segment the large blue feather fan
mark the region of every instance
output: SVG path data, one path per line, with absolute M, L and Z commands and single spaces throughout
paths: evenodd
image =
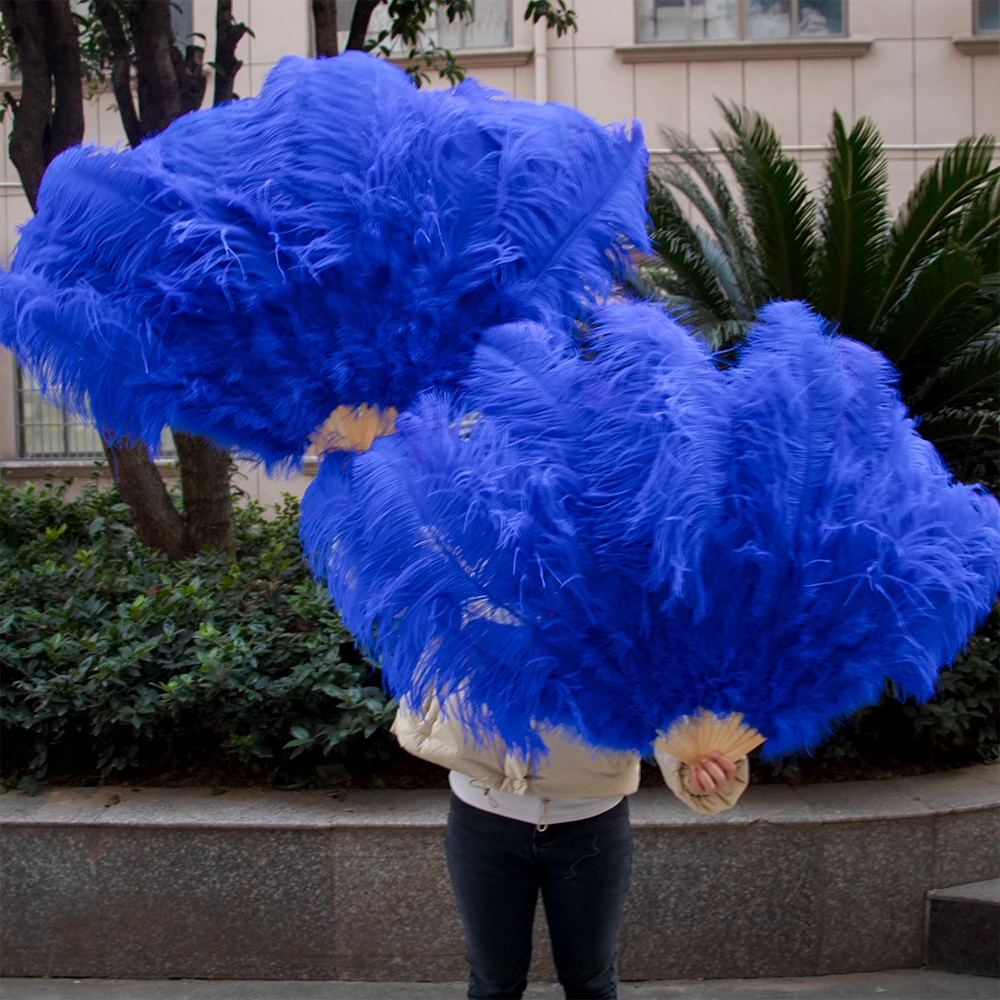
M 988 611 L 1000 585 L 1000 508 L 992 496 L 952 481 L 935 450 L 917 434 L 895 388 L 895 374 L 881 354 L 833 334 L 800 302 L 767 306 L 736 367 L 723 372 L 689 334 L 653 306 L 615 303 L 594 314 L 594 337 L 582 357 L 566 337 L 528 325 L 486 331 L 457 400 L 425 396 L 399 423 L 399 431 L 358 456 L 327 456 L 303 501 L 302 541 L 349 625 L 382 662 L 389 689 L 419 707 L 428 695 L 449 696 L 476 739 L 499 737 L 536 758 L 543 752 L 537 724 L 563 725 L 589 745 L 646 752 L 659 729 L 702 706 L 720 713 L 739 711 L 768 738 L 764 751 L 771 756 L 817 745 L 837 718 L 878 699 L 888 679 L 921 699 L 933 694 L 936 677 Z
M 881 353 L 833 333 L 804 304 L 789 302 L 766 306 L 737 366 L 725 372 L 730 428 L 727 450 L 728 480 L 718 522 L 702 554 L 703 586 L 710 599 L 704 610 L 674 602 L 664 620 L 663 644 L 655 653 L 678 664 L 681 672 L 651 670 L 656 701 L 690 710 L 694 703 L 719 713 L 739 711 L 768 738 L 763 751 L 771 757 L 816 745 L 829 734 L 833 722 L 880 698 L 887 680 L 923 701 L 933 695 L 939 669 L 950 664 L 976 626 L 985 619 L 1000 588 L 1000 504 L 983 490 L 953 481 L 936 450 L 919 435 L 898 394 L 896 373 Z M 699 674 L 690 698 L 681 693 L 689 677 Z
M 211 436 L 273 466 L 299 460 L 311 433 L 337 405 L 407 406 L 421 389 L 455 387 L 484 328 L 524 319 L 561 330 L 609 287 L 633 248 L 647 248 L 644 177 L 648 160 L 639 126 L 603 128 L 572 108 L 517 101 L 468 81 L 449 91 L 419 91 L 399 68 L 358 52 L 328 60 L 287 57 L 270 73 L 259 97 L 189 114 L 132 150 L 79 146 L 53 160 L 41 184 L 37 216 L 23 227 L 10 272 L 0 275 L 0 341 L 38 374 L 44 386 L 82 412 L 87 406 L 108 434 L 144 439 L 154 449 L 163 425 Z

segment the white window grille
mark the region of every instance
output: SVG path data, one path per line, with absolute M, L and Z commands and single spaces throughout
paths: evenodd
M 637 42 L 664 41 L 693 42 L 702 41 L 749 40 L 842 36 L 846 34 L 844 0 L 636 0 Z
M 38 392 L 36 381 L 18 368 L 16 386 L 18 449 L 20 457 L 26 459 L 79 458 L 104 458 L 104 453 L 99 433 L 93 425 L 45 398 Z M 169 430 L 164 430 L 158 457 L 172 457 L 175 453 L 172 437 Z

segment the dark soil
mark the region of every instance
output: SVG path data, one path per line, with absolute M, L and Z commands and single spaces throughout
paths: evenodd
M 267 787 L 288 790 L 345 789 L 443 789 L 448 787 L 448 771 L 403 752 L 388 733 L 383 733 L 339 756 L 334 756 L 319 764 L 302 762 L 296 767 L 276 768 L 260 761 L 242 761 L 222 752 L 210 760 L 169 768 L 149 765 L 112 773 L 103 778 L 95 771 L 74 769 L 69 763 L 76 755 L 53 761 L 44 784 L 75 787 L 105 784 L 176 788 L 197 787 L 227 789 Z M 976 762 L 966 754 L 952 758 L 919 761 L 884 758 L 877 760 L 840 759 L 836 760 L 802 758 L 777 764 L 754 761 L 751 767 L 751 784 L 797 784 L 862 780 L 876 780 L 948 770 Z M 664 781 L 657 765 L 642 761 L 640 787 L 662 787 Z M 7 758 L 4 783 L 8 788 L 18 783 Z

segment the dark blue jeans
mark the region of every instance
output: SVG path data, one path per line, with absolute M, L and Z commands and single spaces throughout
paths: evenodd
M 617 998 L 617 941 L 622 910 L 631 879 L 633 844 L 626 799 L 607 812 L 589 819 L 550 825 L 544 830 L 473 807 L 452 795 L 445 843 L 448 866 L 466 936 L 470 998 L 520 998 L 526 986 L 531 954 L 533 920 L 539 889 L 542 894 L 558 976 L 567 998 Z

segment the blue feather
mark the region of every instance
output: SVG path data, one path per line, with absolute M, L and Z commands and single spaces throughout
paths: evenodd
M 897 376 L 883 356 L 861 344 L 831 334 L 825 322 L 800 303 L 776 303 L 762 310 L 760 322 L 736 366 L 725 374 L 732 422 L 729 456 L 730 481 L 722 521 L 703 560 L 714 605 L 697 622 L 691 613 L 673 618 L 676 654 L 686 663 L 711 663 L 700 703 L 716 711 L 738 710 L 768 737 L 764 752 L 771 757 L 819 744 L 836 720 L 879 698 L 888 679 L 923 700 L 933 695 L 938 670 L 950 663 L 976 625 L 986 617 L 1000 587 L 1000 505 L 980 489 L 953 482 L 933 447 L 919 436 L 896 390 Z
M 799 302 L 767 306 L 737 366 L 722 372 L 701 346 L 656 307 L 618 302 L 597 310 L 587 354 L 575 350 L 568 336 L 525 325 L 485 331 L 457 398 L 426 397 L 399 420 L 399 432 L 358 457 L 326 457 L 303 502 L 303 542 L 351 627 L 382 662 L 391 691 L 419 706 L 429 694 L 461 694 L 462 721 L 481 741 L 497 736 L 538 759 L 538 724 L 565 726 L 588 745 L 646 753 L 658 730 L 697 708 L 740 712 L 766 736 L 769 756 L 815 746 L 839 718 L 879 698 L 887 679 L 923 699 L 932 695 L 936 677 L 987 613 L 1000 586 L 1000 505 L 979 489 L 952 482 L 934 449 L 918 435 L 899 398 L 891 365 L 872 349 L 832 334 L 824 321 Z M 462 416 L 476 414 L 470 435 L 461 431 Z
M 574 480 L 572 470 L 541 463 L 516 447 L 495 420 L 480 415 L 468 435 L 460 429 L 459 414 L 444 398 L 429 395 L 399 419 L 395 436 L 377 440 L 369 452 L 347 458 L 328 455 L 303 499 L 301 533 L 315 573 L 326 580 L 345 621 L 379 660 L 391 691 L 419 706 L 428 695 L 462 693 L 463 721 L 478 739 L 487 740 L 498 734 L 536 758 L 545 748 L 529 720 L 572 713 L 581 694 L 563 655 L 574 639 L 565 626 L 590 605 L 585 582 L 594 575 L 584 566 L 563 501 Z
M 484 328 L 526 319 L 560 330 L 609 290 L 631 247 L 647 248 L 644 177 L 648 159 L 639 126 L 603 128 L 570 107 L 516 101 L 469 81 L 450 91 L 418 91 L 402 71 L 383 61 L 349 52 L 332 60 L 287 57 L 271 72 L 259 97 L 189 114 L 134 149 L 73 148 L 52 162 L 41 184 L 38 215 L 23 228 L 10 274 L 0 275 L 0 339 L 29 367 L 39 372 L 48 391 L 90 411 L 107 431 L 157 444 L 162 425 L 204 434 L 274 467 L 299 461 L 312 432 L 337 405 L 377 404 L 405 407 L 426 387 L 455 388 Z

